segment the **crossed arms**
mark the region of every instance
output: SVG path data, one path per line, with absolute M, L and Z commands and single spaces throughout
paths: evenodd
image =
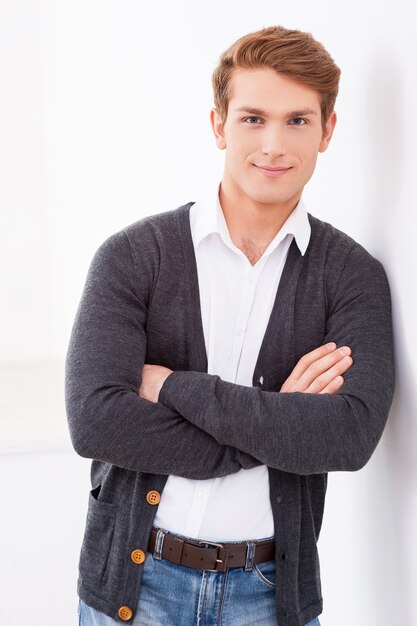
M 280 391 L 266 391 L 225 382 L 218 377 L 199 372 L 174 371 L 165 379 L 156 402 L 138 396 L 146 353 L 146 306 L 136 294 L 126 273 L 127 248 L 120 249 L 120 239 L 115 239 L 100 248 L 92 262 L 74 324 L 66 360 L 66 405 L 71 437 L 75 450 L 82 456 L 100 460 L 131 470 L 201 479 L 223 476 L 264 463 L 278 469 L 303 474 L 340 470 L 358 470 L 368 460 L 382 433 L 392 398 L 393 379 L 389 309 L 389 292 L 384 272 L 377 262 L 371 266 L 364 285 L 360 278 L 361 266 L 350 272 L 328 319 L 324 343 L 334 341 L 338 346 L 349 345 L 355 358 L 342 387 L 335 371 L 332 380 L 338 380 L 339 390 L 308 390 L 318 375 L 308 384 L 305 375 L 299 388 L 293 379 L 302 365 L 295 369 Z
M 352 365 L 351 350 L 347 345 L 337 349 L 336 343 L 330 342 L 314 350 L 302 357 L 290 375 L 281 387 L 280 392 L 329 393 L 334 393 L 340 389 L 343 384 L 343 374 Z M 138 392 L 141 397 L 152 402 L 158 402 L 160 391 L 165 381 L 173 371 L 163 366 L 145 364 L 142 371 L 142 381 Z

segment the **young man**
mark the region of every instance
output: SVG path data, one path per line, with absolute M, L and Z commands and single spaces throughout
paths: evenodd
M 314 171 L 318 153 L 327 150 L 336 122 L 334 108 L 340 72 L 328 53 L 310 34 L 273 26 L 241 38 L 223 54 L 213 76 L 215 107 L 211 112 L 211 122 L 218 147 L 225 151 L 224 175 L 210 198 L 135 222 L 107 239 L 94 256 L 73 328 L 66 364 L 66 402 L 72 441 L 77 453 L 92 459 L 92 485 L 79 574 L 80 622 L 83 626 L 129 623 L 134 625 L 317 626 L 322 603 L 317 545 L 323 513 L 328 471 L 359 470 L 370 458 L 383 432 L 392 398 L 394 382 L 389 287 L 381 264 L 345 234 L 306 213 L 301 193 Z

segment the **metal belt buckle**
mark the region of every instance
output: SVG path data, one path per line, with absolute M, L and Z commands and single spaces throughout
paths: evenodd
M 201 541 L 197 542 L 202 545 L 206 544 L 210 546 L 217 547 L 218 551 L 219 550 L 224 548 L 223 544 L 221 544 L 205 540 L 206 541 Z M 214 569 L 208 569 L 204 568 L 204 571 L 213 572 L 218 572 L 222 570 Z M 222 563 L 224 562 L 222 559 L 216 558 L 216 562 L 218 563 Z M 226 561 L 227 563 L 227 559 L 226 557 Z M 219 556 L 219 554 L 216 555 Z M 226 569 L 226 564 L 225 567 Z

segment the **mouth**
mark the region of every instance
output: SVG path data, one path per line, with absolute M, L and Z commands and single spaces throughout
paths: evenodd
M 254 164 L 254 165 L 259 172 L 262 173 L 267 176 L 272 177 L 276 177 L 285 175 L 288 171 L 292 169 L 291 167 L 275 167 L 263 166 Z

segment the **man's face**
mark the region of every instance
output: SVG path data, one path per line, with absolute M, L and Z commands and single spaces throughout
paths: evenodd
M 319 96 L 317 92 L 289 78 L 279 75 L 271 68 L 239 69 L 232 74 L 230 86 L 230 96 L 227 118 L 223 125 L 216 109 L 211 110 L 211 121 L 218 147 L 226 150 L 224 175 L 222 181 L 222 189 L 233 201 L 248 201 L 252 204 L 292 210 L 298 202 L 303 188 L 313 174 L 319 152 L 324 152 L 328 146 L 336 121 L 336 113 L 332 113 L 323 132 Z

